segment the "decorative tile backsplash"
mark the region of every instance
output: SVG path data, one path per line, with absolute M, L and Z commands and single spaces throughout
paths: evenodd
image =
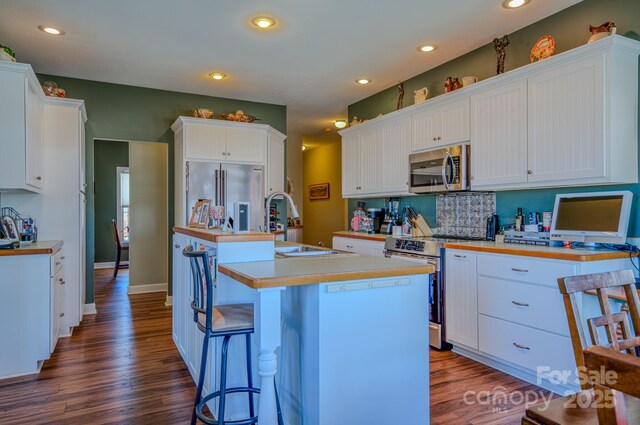
M 437 234 L 442 235 L 456 237 L 466 237 L 482 239 L 486 238 L 486 226 L 487 218 L 496 213 L 496 200 L 495 193 L 479 192 L 463 192 L 438 195 L 436 199 L 436 218 Z

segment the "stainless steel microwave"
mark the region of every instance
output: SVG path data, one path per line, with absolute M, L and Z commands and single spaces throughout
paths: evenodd
M 423 193 L 457 191 L 464 191 L 469 189 L 469 179 L 470 149 L 469 145 L 457 145 L 409 155 L 410 181 L 410 186 L 409 191 L 412 193 Z

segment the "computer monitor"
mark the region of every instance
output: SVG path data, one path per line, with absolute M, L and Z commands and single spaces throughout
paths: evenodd
M 633 194 L 629 191 L 612 191 L 604 192 L 561 194 L 556 195 L 550 234 L 551 240 L 556 240 L 592 243 L 626 244 L 628 225 Z

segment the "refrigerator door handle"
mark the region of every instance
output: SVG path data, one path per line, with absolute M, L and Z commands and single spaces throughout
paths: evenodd
M 222 169 L 221 172 L 222 179 L 221 180 L 221 191 L 220 189 L 221 197 L 221 205 L 225 206 L 225 211 L 228 216 L 229 212 L 227 205 L 227 184 L 226 180 L 227 176 L 227 170 Z
M 216 198 L 214 201 L 216 206 L 217 205 L 222 205 L 219 203 L 220 197 L 220 180 L 219 175 L 220 171 L 216 169 L 214 174 L 215 176 L 215 188 Z

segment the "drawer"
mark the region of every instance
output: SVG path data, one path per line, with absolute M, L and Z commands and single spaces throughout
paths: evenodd
M 50 268 L 51 272 L 50 276 L 52 277 L 56 275 L 61 268 L 63 267 L 64 259 L 65 259 L 64 255 L 64 251 L 65 250 L 61 249 L 60 250 L 51 256 L 51 264 Z
M 478 309 L 479 313 L 547 331 L 569 336 L 568 322 L 562 296 L 558 289 L 517 282 L 478 276 Z
M 569 385 L 577 384 L 575 375 L 576 365 L 570 338 L 561 336 L 494 318 L 479 314 L 479 350 L 495 357 L 515 364 L 527 369 L 542 378 L 549 378 L 551 371 L 557 380 L 558 372 L 569 374 Z
M 480 254 L 478 258 L 477 268 L 478 274 L 505 279 L 534 283 L 551 287 L 557 288 L 557 279 L 560 277 L 572 276 L 576 274 L 576 268 L 575 264 L 568 262 L 557 262 L 553 261 L 532 259 L 524 257 L 496 254 L 492 255 Z
M 352 252 L 356 252 L 359 248 L 359 242 L 357 239 L 351 238 L 337 237 L 333 237 L 333 248 L 335 249 L 347 251 Z

